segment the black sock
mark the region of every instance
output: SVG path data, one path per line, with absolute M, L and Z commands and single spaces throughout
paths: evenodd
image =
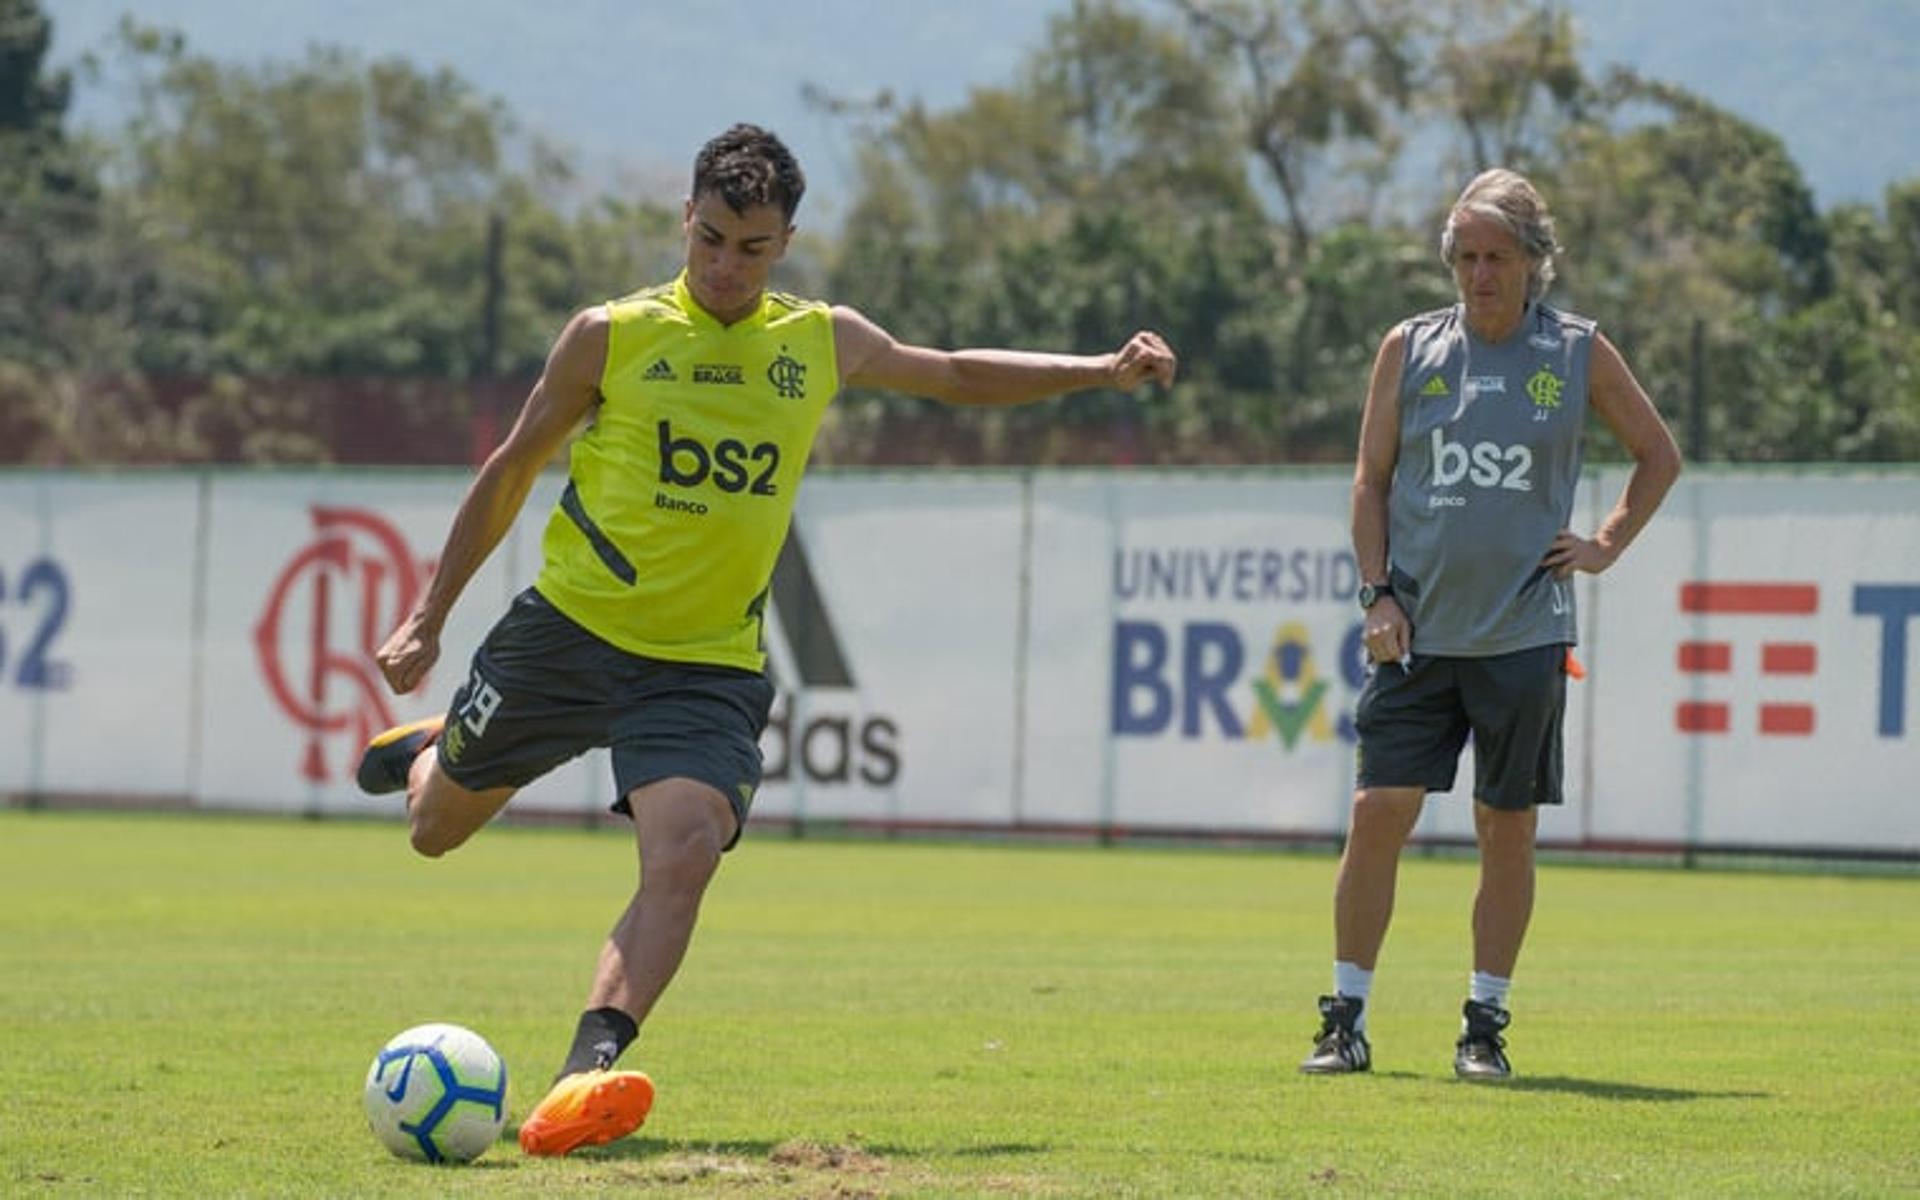
M 625 1012 L 612 1006 L 585 1011 L 580 1018 L 571 1050 L 557 1079 L 573 1073 L 608 1068 L 637 1036 L 637 1023 Z

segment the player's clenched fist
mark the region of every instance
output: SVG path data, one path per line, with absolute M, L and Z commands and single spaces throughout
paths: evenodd
M 1145 379 L 1151 378 L 1168 387 L 1174 382 L 1177 366 L 1176 355 L 1160 335 L 1151 331 L 1136 332 L 1114 355 L 1109 368 L 1113 385 L 1124 390 L 1130 390 Z
M 416 617 L 409 617 L 398 626 L 375 654 L 375 660 L 388 684 L 394 692 L 403 694 L 412 691 L 424 678 L 439 656 L 438 632 L 426 626 Z

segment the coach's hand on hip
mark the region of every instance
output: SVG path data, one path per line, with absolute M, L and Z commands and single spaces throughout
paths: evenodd
M 1552 571 L 1556 579 L 1567 579 L 1575 570 L 1598 574 L 1610 567 L 1617 555 L 1595 540 L 1580 537 L 1569 530 L 1564 529 L 1557 534 L 1541 562 L 1542 567 Z

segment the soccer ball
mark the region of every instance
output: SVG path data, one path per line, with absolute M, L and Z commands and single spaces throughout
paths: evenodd
M 467 1162 L 479 1157 L 499 1136 L 506 1120 L 506 1064 L 481 1036 L 459 1025 L 436 1023 L 417 1026 L 398 1034 L 381 1049 L 368 1069 L 364 1089 L 364 1105 L 370 1127 L 383 1144 L 397 1157 L 430 1163 Z

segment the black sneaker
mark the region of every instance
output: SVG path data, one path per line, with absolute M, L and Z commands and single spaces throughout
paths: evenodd
M 1464 1007 L 1465 1029 L 1457 1043 L 1454 1067 L 1458 1078 L 1470 1080 L 1503 1080 L 1512 1077 L 1512 1068 L 1504 1052 L 1505 1042 L 1501 1035 L 1511 1021 L 1511 1013 L 1494 1005 L 1468 999 Z
M 443 714 L 386 730 L 372 739 L 364 751 L 356 775 L 357 784 L 365 792 L 376 795 L 405 790 L 413 762 L 421 751 L 440 735 L 445 719 Z
M 1318 1003 L 1323 1020 L 1322 1028 L 1315 1038 L 1315 1049 L 1299 1066 L 1299 1072 L 1310 1074 L 1334 1074 L 1364 1072 L 1371 1069 L 1370 1047 L 1365 1035 L 1355 1028 L 1365 1002 L 1358 998 L 1341 995 L 1320 996 Z

